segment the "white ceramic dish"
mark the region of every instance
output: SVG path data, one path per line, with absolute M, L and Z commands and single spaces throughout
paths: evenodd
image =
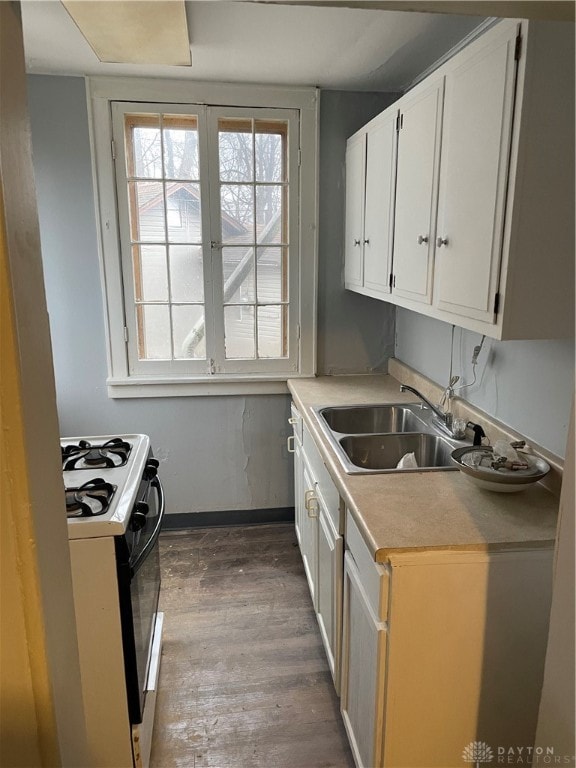
M 494 469 L 491 464 L 493 450 L 491 446 L 468 446 L 454 450 L 451 455 L 452 460 L 469 481 L 486 490 L 504 493 L 515 493 L 523 491 L 544 477 L 550 470 L 548 463 L 539 457 L 522 452 L 521 457 L 529 466 L 525 469 L 518 470 Z M 482 465 L 477 461 L 482 454 Z

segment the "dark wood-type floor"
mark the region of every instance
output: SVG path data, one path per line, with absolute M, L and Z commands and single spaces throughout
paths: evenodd
M 165 613 L 163 653 L 150 768 L 350 768 L 354 766 L 339 712 L 339 701 L 335 694 L 313 610 L 292 525 L 271 525 L 205 529 L 166 533 L 161 536 L 162 580 L 160 608 Z

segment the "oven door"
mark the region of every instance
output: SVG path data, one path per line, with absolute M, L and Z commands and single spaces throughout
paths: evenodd
M 149 669 L 160 588 L 160 567 L 158 539 L 165 511 L 165 498 L 160 480 L 157 476 L 143 483 L 143 491 L 137 498 L 149 506 L 145 525 L 135 532 L 130 525 L 125 537 L 121 537 L 122 555 L 118 562 L 119 574 L 120 602 L 129 715 L 131 724 L 142 722 Z

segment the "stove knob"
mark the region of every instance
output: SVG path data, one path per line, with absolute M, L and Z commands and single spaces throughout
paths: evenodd
M 144 480 L 150 480 L 157 476 L 159 463 L 156 459 L 151 459 L 147 461 L 144 471 Z
M 145 513 L 136 511 L 132 516 L 130 522 L 130 527 L 132 531 L 138 531 L 142 529 L 146 524 L 147 518 Z
M 139 513 L 145 516 L 147 515 L 149 511 L 149 507 L 148 503 L 141 501 L 137 502 L 136 502 L 134 511 L 136 512 L 134 513 Z

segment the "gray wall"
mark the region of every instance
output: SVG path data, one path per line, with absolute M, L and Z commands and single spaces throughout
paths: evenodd
M 47 301 L 50 318 L 61 434 L 81 436 L 140 432 L 149 433 L 157 456 L 163 461 L 162 471 L 171 513 L 284 507 L 293 504 L 292 463 L 285 449 L 290 399 L 286 396 L 190 397 L 112 400 L 107 397 L 104 321 L 101 294 L 84 79 L 33 75 L 29 79 L 29 99 Z M 341 273 L 343 209 L 342 177 L 346 137 L 389 103 L 386 95 L 329 94 L 323 96 L 322 139 L 329 151 L 323 149 L 321 161 L 319 334 L 320 358 L 323 370 L 359 370 L 386 365 L 386 356 L 393 346 L 391 315 L 376 302 L 343 293 Z M 372 329 L 379 329 L 372 340 Z
M 318 313 L 318 373 L 329 374 L 380 371 L 387 371 L 387 360 L 394 352 L 394 306 L 343 289 L 344 279 L 344 260 L 343 256 L 345 209 L 345 140 L 356 130 L 398 98 L 400 94 L 361 94 L 323 90 L 321 95 L 320 164 L 319 280 Z
M 497 341 L 486 339 L 478 360 L 476 385 L 462 391 L 460 395 L 525 436 L 560 456 L 564 456 L 574 387 L 574 340 L 528 341 Z M 442 386 L 447 385 L 450 369 L 451 325 L 399 308 L 396 317 L 396 357 L 418 370 Z M 471 360 L 474 346 L 480 342 L 481 335 L 455 328 L 454 339 L 453 372 L 464 379 L 457 384 L 472 382 Z

